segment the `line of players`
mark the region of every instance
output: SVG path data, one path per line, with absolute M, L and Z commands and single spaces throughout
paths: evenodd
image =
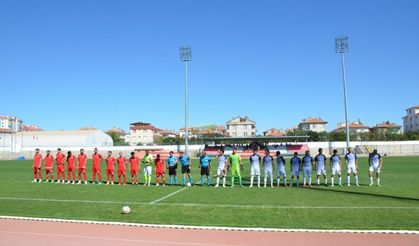
M 152 164 L 155 163 L 156 186 L 160 185 L 160 177 L 165 186 L 165 163 L 168 170 L 170 184 L 178 184 L 177 174 L 178 162 L 181 166 L 182 178 L 182 185 L 188 185 L 192 184 L 191 166 L 189 157 L 180 152 L 178 157 L 171 151 L 168 158 L 164 161 L 158 153 L 154 161 L 148 150 L 143 157 L 141 163 L 139 158 L 132 151 L 130 158 L 126 159 L 120 151 L 118 158 L 113 158 L 111 150 L 105 159 L 106 165 L 107 184 L 114 184 L 114 174 L 115 162 L 117 166 L 118 184 L 126 185 L 126 165 L 130 164 L 131 184 L 138 184 L 139 169 L 142 163 L 145 181 L 144 185 L 151 186 Z M 303 186 L 312 186 L 311 178 L 313 169 L 317 171 L 317 185 L 320 185 L 320 177 L 323 176 L 325 185 L 327 185 L 326 166 L 326 157 L 320 147 L 318 154 L 313 159 L 308 150 L 301 159 L 296 151 L 290 160 L 291 172 L 291 182 L 288 186 L 299 186 L 299 178 L 301 171 L 303 174 Z M 86 184 L 88 179 L 86 169 L 87 156 L 82 148 L 77 157 L 68 151 L 66 156 L 59 147 L 55 158 L 57 171 L 57 178 L 56 183 Z M 230 171 L 230 183 L 233 188 L 235 184 L 235 178 L 238 178 L 239 185 L 243 187 L 241 173 L 243 166 L 242 160 L 235 147 L 232 154 L 227 157 L 223 150 L 219 150 L 217 157 L 218 162 L 216 183 L 214 187 L 219 187 L 221 179 L 225 188 L 227 172 Z M 250 187 L 253 187 L 255 175 L 257 179 L 257 186 L 261 188 L 260 171 L 262 165 L 264 173 L 264 182 L 263 187 L 267 187 L 268 177 L 270 181 L 270 187 L 274 187 L 273 181 L 275 161 L 269 150 L 265 150 L 265 154 L 262 158 L 255 149 L 249 159 L 251 167 Z M 48 149 L 45 158 L 36 148 L 33 165 L 34 182 L 42 182 L 41 164 L 43 159 L 46 178 L 44 182 L 54 182 L 53 171 L 54 158 Z M 382 159 L 375 149 L 369 156 L 369 168 L 370 186 L 374 185 L 372 173 L 376 173 L 377 186 L 380 186 L 380 171 L 382 167 Z M 345 158 L 347 170 L 347 185 L 350 186 L 350 175 L 353 174 L 356 186 L 359 186 L 357 173 L 358 163 L 356 154 L 352 152 L 352 148 L 348 148 Z M 203 187 L 206 179 L 207 186 L 211 186 L 211 159 L 204 151 L 199 159 L 199 166 L 201 177 L 200 183 Z M 334 176 L 338 175 L 338 185 L 342 185 L 341 172 L 342 168 L 341 159 L 335 150 L 329 159 L 331 174 L 331 186 L 334 186 Z M 103 158 L 96 147 L 92 156 L 92 184 L 101 184 L 101 162 Z M 279 181 L 282 177 L 285 187 L 287 187 L 287 175 L 285 170 L 286 162 L 279 150 L 276 154 L 277 187 L 281 186 Z M 65 182 L 65 164 L 67 164 L 67 182 Z M 76 169 L 78 173 L 77 183 L 75 175 Z

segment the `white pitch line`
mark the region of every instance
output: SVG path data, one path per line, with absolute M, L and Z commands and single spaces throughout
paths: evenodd
M 181 245 L 198 246 L 202 245 L 207 246 L 223 246 L 226 244 L 216 244 L 196 243 L 186 242 L 164 241 L 155 241 L 151 240 L 133 239 L 119 238 L 103 237 L 85 236 L 79 235 L 81 236 L 75 235 L 62 234 L 50 233 L 39 233 L 19 231 L 1 231 L 0 229 L 0 234 L 8 234 L 27 235 L 32 236 L 55 237 L 63 238 L 82 239 L 92 240 L 107 241 L 116 241 L 121 242 L 119 241 L 129 242 L 140 243 L 155 244 L 159 245 L 163 244 L 174 245 Z
M 103 221 L 81 220 L 71 220 L 65 219 L 45 218 L 27 217 L 15 216 L 1 216 L 0 214 L 0 219 L 9 220 L 20 220 L 35 221 L 54 222 L 71 223 L 86 224 L 107 225 L 130 226 L 152 228 L 177 229 L 202 230 L 214 230 L 229 231 L 262 232 L 296 232 L 319 233 L 351 233 L 394 234 L 410 234 L 419 235 L 419 231 L 415 230 L 359 230 L 337 229 L 304 229 L 300 228 L 296 229 L 280 228 L 262 228 L 240 227 L 232 227 L 210 226 L 199 226 L 177 225 L 153 224 L 148 224 L 136 223 Z
M 148 204 L 155 204 L 168 198 L 175 195 L 176 194 L 183 191 L 187 189 L 187 187 L 185 187 L 181 189 L 171 193 L 170 194 L 163 197 L 159 199 L 153 201 Z
M 235 204 L 237 205 L 229 204 L 220 204 L 178 203 L 157 203 L 157 202 L 167 198 L 187 188 L 186 187 L 182 189 L 174 192 L 165 197 L 164 197 L 152 202 L 133 202 L 127 201 L 123 202 L 115 201 L 88 200 L 49 199 L 39 198 L 8 197 L 0 197 L 0 200 L 7 200 L 28 201 L 51 202 L 76 203 L 106 204 L 138 205 L 147 205 L 170 206 L 177 206 L 200 207 L 234 208 L 267 209 L 392 209 L 415 210 L 419 210 L 419 207 L 410 206 L 300 206 L 278 205 L 245 205 Z

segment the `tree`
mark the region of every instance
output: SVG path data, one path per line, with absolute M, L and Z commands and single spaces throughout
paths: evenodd
M 121 137 L 121 135 L 115 132 L 110 132 L 112 133 L 106 133 L 112 138 L 114 146 L 128 146 L 129 144 L 124 141 Z

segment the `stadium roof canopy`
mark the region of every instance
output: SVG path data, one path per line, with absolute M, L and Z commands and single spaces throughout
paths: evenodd
M 213 142 L 216 144 L 225 143 L 223 144 L 236 143 L 242 143 L 261 142 L 266 143 L 285 142 L 306 141 L 310 138 L 306 135 L 304 136 L 271 136 L 267 137 L 263 136 L 259 136 L 239 137 L 204 137 L 203 140 L 205 142 Z

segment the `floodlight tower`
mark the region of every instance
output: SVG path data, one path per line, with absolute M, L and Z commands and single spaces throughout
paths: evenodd
M 345 65 L 344 54 L 349 51 L 348 50 L 348 37 L 345 36 L 335 37 L 335 47 L 336 53 L 340 53 L 341 58 L 342 72 L 343 79 L 344 95 L 345 118 L 346 132 L 346 143 L 348 149 L 350 146 L 349 126 L 348 121 L 347 92 L 347 85 L 346 76 Z
M 192 59 L 191 46 L 180 46 L 179 51 L 180 49 L 180 57 L 181 61 L 185 63 L 185 135 L 184 133 L 185 141 L 185 155 L 189 156 L 188 155 L 188 139 L 189 135 L 188 128 L 188 116 L 189 118 L 188 111 L 188 64 Z

